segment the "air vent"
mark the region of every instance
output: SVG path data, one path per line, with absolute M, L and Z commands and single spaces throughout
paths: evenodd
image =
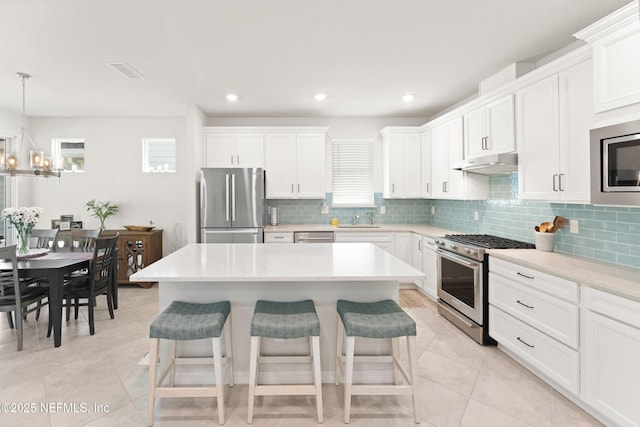
M 139 72 L 126 63 L 122 62 L 118 62 L 116 63 L 108 63 L 112 68 L 127 78 L 132 79 L 146 79 Z

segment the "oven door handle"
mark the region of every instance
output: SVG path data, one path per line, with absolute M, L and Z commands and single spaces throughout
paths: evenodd
M 457 263 L 474 269 L 478 269 L 480 267 L 480 263 L 472 261 L 456 255 L 442 251 L 438 250 L 437 253 L 442 257 L 450 260 Z

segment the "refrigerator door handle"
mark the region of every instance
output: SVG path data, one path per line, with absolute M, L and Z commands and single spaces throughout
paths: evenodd
M 232 222 L 236 222 L 236 201 L 235 180 L 235 174 L 231 174 L 231 204 L 232 218 Z
M 226 219 L 227 223 L 230 219 L 229 210 L 230 203 L 229 196 L 229 174 L 226 174 L 225 177 L 225 201 L 226 199 L 225 208 Z

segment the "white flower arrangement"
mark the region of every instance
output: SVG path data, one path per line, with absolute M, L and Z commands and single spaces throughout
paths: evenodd
M 4 219 L 10 223 L 15 228 L 20 240 L 20 253 L 24 253 L 28 252 L 27 241 L 31 232 L 37 223 L 43 210 L 41 207 L 20 207 L 16 208 L 4 208 L 0 214 L 0 218 Z

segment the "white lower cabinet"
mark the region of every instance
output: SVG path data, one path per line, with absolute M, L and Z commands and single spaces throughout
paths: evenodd
M 425 236 L 422 237 L 422 271 L 426 276 L 422 283 L 423 283 L 422 290 L 426 294 L 434 301 L 437 299 L 437 256 L 435 251 L 436 247 L 433 238 Z
M 423 248 L 422 235 L 416 233 L 412 233 L 412 256 L 411 263 L 413 267 L 423 272 L 423 258 L 422 254 Z M 414 280 L 414 284 L 421 289 L 423 288 L 423 278 L 418 280 Z
M 583 400 L 618 426 L 640 426 L 640 303 L 590 288 L 584 288 L 582 297 L 584 309 L 583 324 L 582 364 L 583 380 Z
M 578 331 L 579 313 L 577 296 L 579 289 L 576 283 L 528 268 L 492 258 L 489 264 L 489 334 L 507 351 L 520 358 L 550 380 L 574 395 L 579 395 L 579 360 Z
M 264 243 L 294 243 L 294 236 L 293 232 L 264 232 Z
M 394 255 L 398 258 L 409 264 L 412 264 L 412 233 L 406 232 L 395 233 L 395 250 Z
M 338 231 L 334 233 L 334 238 L 336 243 L 361 243 L 365 242 L 372 243 L 390 253 L 395 255 L 395 233 L 385 232 L 362 232 L 358 231 L 350 232 L 340 232 Z

